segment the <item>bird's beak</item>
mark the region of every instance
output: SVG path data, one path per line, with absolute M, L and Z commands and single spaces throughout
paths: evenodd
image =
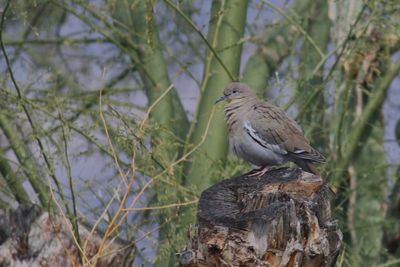
M 214 104 L 216 104 L 226 99 L 226 97 L 227 96 L 223 95 L 217 99 Z

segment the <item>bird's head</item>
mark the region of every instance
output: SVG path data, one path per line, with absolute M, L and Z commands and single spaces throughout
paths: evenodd
M 227 87 L 226 86 L 223 92 L 223 95 L 217 99 L 215 103 L 217 103 L 225 100 L 229 102 L 236 99 L 238 100 L 243 99 L 256 97 L 255 93 L 249 88 L 246 84 L 237 82 L 232 82 L 234 83 L 230 83 Z

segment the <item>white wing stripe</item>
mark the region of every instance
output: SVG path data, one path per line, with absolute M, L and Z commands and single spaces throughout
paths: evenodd
M 249 121 L 246 121 L 244 125 L 244 128 L 245 130 L 250 136 L 253 140 L 265 148 L 277 153 L 282 154 L 287 154 L 288 152 L 280 147 L 279 145 L 275 144 L 271 144 L 262 139 L 257 133 L 257 132 L 251 125 Z

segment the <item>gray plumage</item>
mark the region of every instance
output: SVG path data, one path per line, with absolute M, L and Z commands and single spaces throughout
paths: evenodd
M 301 167 L 304 171 L 319 174 L 312 162 L 324 163 L 325 159 L 318 151 L 311 147 L 309 142 L 305 137 L 298 124 L 292 119 L 281 109 L 265 101 L 259 100 L 254 92 L 246 85 L 242 83 L 230 83 L 224 90 L 224 94 L 217 101 L 227 100 L 227 104 L 225 108 L 225 117 L 229 132 L 229 140 L 231 148 L 236 155 L 255 165 L 263 167 L 261 171 L 257 172 L 257 176 L 266 173 L 271 165 L 281 165 L 288 161 L 292 161 Z

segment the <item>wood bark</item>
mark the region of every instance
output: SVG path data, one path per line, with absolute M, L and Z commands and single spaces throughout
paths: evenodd
M 337 222 L 331 216 L 329 197 L 331 191 L 321 177 L 305 172 L 300 169 L 291 169 L 283 168 L 268 172 L 261 178 L 242 176 L 223 181 L 211 187 L 203 192 L 199 201 L 197 221 L 193 236 L 189 236 L 187 247 L 179 255 L 180 266 L 286 266 L 334 266 L 342 244 L 342 235 Z

